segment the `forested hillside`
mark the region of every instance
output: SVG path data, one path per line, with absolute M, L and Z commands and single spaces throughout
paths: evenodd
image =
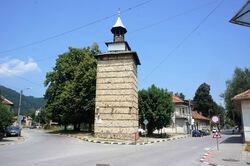
M 38 98 L 31 96 L 25 96 L 23 95 L 22 97 L 21 114 L 25 114 L 33 111 L 44 106 L 45 102 L 44 98 Z M 16 91 L 6 87 L 0 85 L 0 94 L 9 100 L 14 103 L 13 111 L 16 113 L 18 108 L 19 99 L 20 95 L 20 92 L 16 92 Z

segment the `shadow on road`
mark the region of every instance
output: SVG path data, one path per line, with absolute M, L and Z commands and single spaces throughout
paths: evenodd
M 13 142 L 14 140 L 13 139 L 3 138 L 0 142 Z
M 233 135 L 233 136 L 228 138 L 221 142 L 222 143 L 226 143 L 227 145 L 227 143 L 242 144 L 243 143 L 243 139 L 242 135 Z

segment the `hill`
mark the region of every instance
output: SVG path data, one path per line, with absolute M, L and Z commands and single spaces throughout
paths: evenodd
M 25 114 L 30 113 L 39 108 L 44 107 L 45 103 L 45 102 L 44 98 L 38 98 L 31 96 L 26 96 L 22 95 L 21 113 L 21 114 Z M 0 85 L 0 91 L 1 95 L 8 99 L 9 100 L 14 103 L 13 111 L 16 113 L 17 113 L 18 107 L 19 102 L 20 92 L 16 92 L 16 91 L 6 87 Z

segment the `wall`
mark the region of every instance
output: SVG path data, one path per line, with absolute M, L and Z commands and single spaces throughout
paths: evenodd
M 241 102 L 242 114 L 242 118 L 243 122 L 244 130 L 245 141 L 250 143 L 250 100 L 244 100 L 242 101 Z
M 98 59 L 97 70 L 96 95 L 95 125 L 94 131 L 96 137 L 110 138 L 127 139 L 132 139 L 133 133 L 138 132 L 138 104 L 137 81 L 137 68 L 132 54 L 121 54 L 115 55 L 110 55 L 108 54 Z
M 194 121 L 194 125 L 196 125 L 196 127 L 197 127 L 197 122 L 198 124 L 198 131 L 199 130 L 205 129 L 204 130 L 208 129 L 209 131 L 210 127 L 209 121 L 203 120 L 199 120 L 195 119 Z M 196 128 L 193 129 L 197 129 L 197 128 Z

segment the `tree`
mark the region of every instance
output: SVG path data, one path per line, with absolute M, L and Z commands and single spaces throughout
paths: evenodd
M 45 95 L 45 99 L 47 99 L 47 103 L 45 107 L 49 114 L 51 119 L 59 123 L 64 125 L 73 124 L 75 130 L 80 130 L 80 124 L 84 122 L 89 124 L 89 129 L 91 129 L 94 121 L 94 106 L 95 102 L 96 70 L 96 60 L 94 56 L 100 53 L 99 49 L 97 44 L 93 44 L 91 47 L 87 47 L 82 49 L 73 48 L 69 48 L 69 51 L 59 56 L 54 67 L 52 72 L 47 73 L 45 82 L 45 86 L 48 86 Z
M 6 106 L 2 104 L 2 101 L 0 101 L 0 132 L 4 131 L 6 127 L 12 124 L 13 120 L 13 113 L 10 111 L 9 110 Z
M 212 109 L 214 105 L 214 102 L 211 95 L 210 94 L 210 86 L 208 84 L 204 83 L 200 85 L 196 91 L 195 95 L 193 99 L 193 109 L 199 112 L 203 112 L 201 113 L 206 116 L 210 116 L 211 117 L 214 112 L 210 112 L 215 110 L 213 109 Z
M 226 81 L 226 89 L 222 96 L 224 99 L 227 112 L 227 117 L 233 121 L 236 125 L 240 126 L 241 124 L 241 115 L 236 110 L 232 101 L 232 99 L 234 96 L 247 90 L 250 89 L 250 68 L 246 68 L 242 69 L 240 68 L 236 68 L 234 71 L 234 72 L 233 76 L 231 80 Z
M 152 134 L 155 129 L 160 129 L 170 124 L 172 115 L 174 109 L 172 101 L 172 97 L 170 93 L 167 90 L 158 88 L 154 85 L 151 86 L 151 87 L 146 90 L 140 90 L 138 94 L 139 98 L 139 113 L 141 118 L 140 119 L 140 123 L 143 127 L 143 122 L 146 118 L 147 119 L 149 123 L 148 123 L 147 127 L 149 135 L 150 134 Z
M 32 116 L 34 122 L 37 123 L 44 125 L 44 124 L 48 124 L 49 122 L 49 115 L 46 109 L 41 109 L 41 110 L 36 116 L 34 111 L 33 113 Z

